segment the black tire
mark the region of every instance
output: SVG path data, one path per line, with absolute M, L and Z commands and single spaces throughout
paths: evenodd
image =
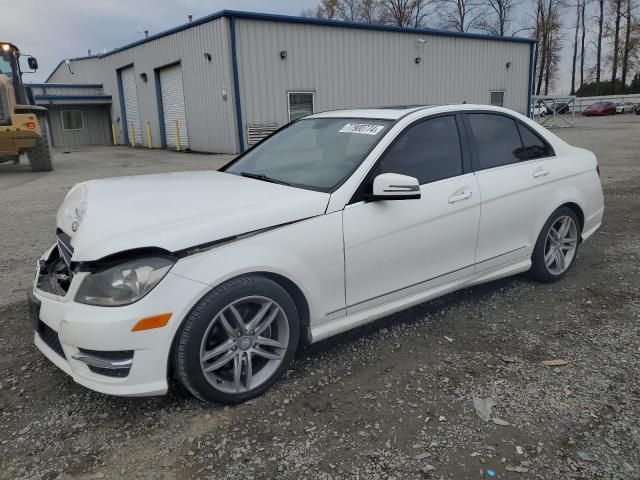
M 529 271 L 529 276 L 538 281 L 546 283 L 556 282 L 565 276 L 571 268 L 574 263 L 577 256 L 580 244 L 581 229 L 581 225 L 575 211 L 568 207 L 564 206 L 556 210 L 549 218 L 543 227 L 536 242 L 531 259 L 532 265 Z M 545 262 L 545 247 L 549 231 L 554 224 L 563 216 L 567 216 L 571 218 L 577 228 L 577 241 L 575 253 L 569 264 L 563 272 L 558 274 L 552 273 L 547 266 Z
M 286 290 L 275 282 L 260 275 L 249 275 L 233 279 L 213 289 L 200 300 L 187 317 L 177 335 L 174 348 L 174 359 L 176 375 L 185 388 L 200 400 L 209 403 L 233 404 L 240 403 L 260 395 L 276 383 L 286 370 L 294 356 L 299 342 L 300 322 L 298 312 L 294 302 Z M 262 384 L 243 392 L 231 393 L 218 390 L 207 380 L 200 363 L 200 352 L 203 338 L 215 317 L 229 305 L 238 300 L 252 296 L 261 296 L 275 301 L 285 314 L 288 325 L 288 343 L 280 364 Z
M 40 116 L 38 119 L 41 129 L 41 136 L 36 140 L 35 147 L 27 152 L 29 163 L 32 171 L 49 171 L 53 170 L 51 152 L 48 139 L 48 124 L 45 116 Z

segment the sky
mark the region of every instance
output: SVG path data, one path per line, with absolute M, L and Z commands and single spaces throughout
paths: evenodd
M 0 40 L 9 41 L 17 45 L 23 53 L 35 56 L 38 60 L 40 69 L 34 74 L 25 74 L 25 82 L 40 82 L 45 80 L 59 62 L 64 59 L 87 55 L 89 48 L 95 54 L 121 46 L 143 37 L 144 29 L 154 34 L 186 22 L 190 13 L 195 19 L 225 9 L 298 15 L 303 9 L 315 8 L 319 0 L 161 0 L 20 0 L 3 2 L 0 18 Z M 565 51 L 559 81 L 554 93 L 568 93 L 570 79 L 570 51 Z

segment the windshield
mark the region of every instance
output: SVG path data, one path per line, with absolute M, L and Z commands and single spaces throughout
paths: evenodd
M 14 78 L 14 68 L 15 62 L 14 55 L 12 49 L 6 51 L 0 47 L 0 73 L 8 76 L 12 81 Z
M 351 175 L 386 132 L 392 122 L 387 120 L 352 118 L 314 118 L 299 120 L 279 131 L 239 158 L 224 170 L 229 173 L 243 174 L 268 181 L 275 181 L 303 188 L 322 191 L 331 191 Z

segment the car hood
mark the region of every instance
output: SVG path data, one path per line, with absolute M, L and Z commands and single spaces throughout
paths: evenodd
M 74 186 L 67 195 L 57 214 L 57 227 L 72 238 L 73 261 L 93 261 L 115 253 L 138 248 L 155 247 L 173 252 L 231 237 L 316 216 L 325 213 L 330 194 L 312 191 L 251 179 L 215 171 L 197 171 L 124 177 L 89 181 Z

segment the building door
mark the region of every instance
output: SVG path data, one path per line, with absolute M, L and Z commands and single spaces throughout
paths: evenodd
M 143 140 L 138 107 L 138 101 L 134 67 L 132 66 L 121 70 L 121 75 L 122 91 L 124 107 L 124 122 L 126 122 L 126 128 L 124 129 L 127 133 L 126 143 L 131 143 L 131 139 L 135 138 L 135 144 L 142 144 Z
M 182 71 L 180 63 L 172 66 L 164 68 L 159 71 L 159 75 L 162 105 L 162 113 L 164 128 L 165 142 L 166 146 L 176 148 L 178 144 L 178 131 L 179 135 L 180 149 L 188 149 L 189 143 L 186 115 Z

